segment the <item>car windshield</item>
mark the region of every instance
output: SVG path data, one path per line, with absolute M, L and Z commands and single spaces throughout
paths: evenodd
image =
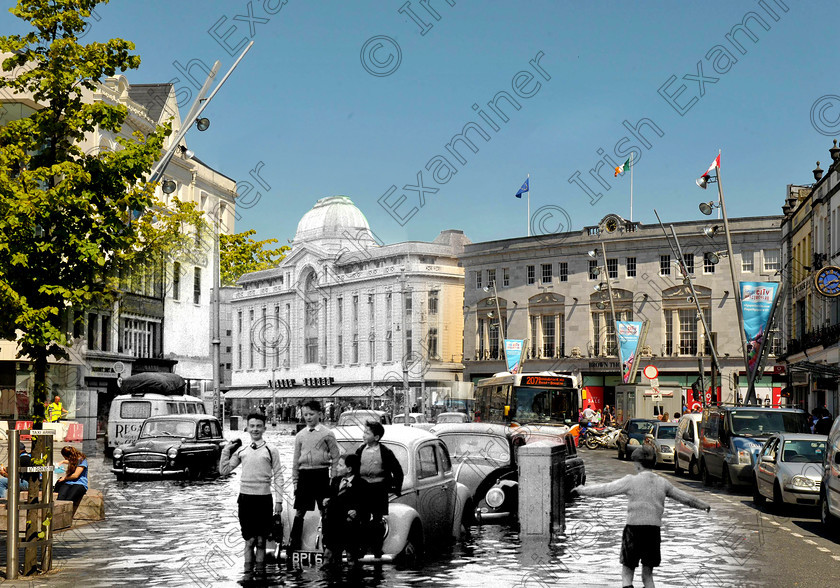
M 439 415 L 437 419 L 437 424 L 454 423 L 460 423 L 465 422 L 465 417 L 459 414 L 457 415 Z
M 764 436 L 774 433 L 809 433 L 806 417 L 804 413 L 800 413 L 785 411 L 775 411 L 769 410 L 761 411 L 740 409 L 731 411 L 732 434 L 749 437 L 756 436 Z
M 404 424 L 405 420 L 405 419 L 404 415 L 398 415 L 400 416 L 395 416 L 393 420 L 393 423 L 398 424 Z M 410 416 L 409 419 L 409 423 L 416 423 L 417 421 L 416 417 Z
M 490 460 L 502 464 L 510 462 L 511 457 L 509 444 L 507 439 L 499 436 L 467 434 L 441 434 L 440 437 L 446 445 L 452 458 L 456 460 L 463 459 Z
M 658 439 L 676 439 L 677 426 L 659 426 L 657 430 L 656 437 Z
M 193 438 L 195 435 L 195 423 L 191 421 L 167 420 L 151 420 L 145 422 L 140 434 L 140 438 L 163 437 Z
M 628 426 L 628 433 L 633 434 L 648 433 L 652 431 L 654 423 L 645 421 L 631 421 Z
M 341 415 L 339 419 L 338 426 L 350 426 L 355 425 L 364 427 L 367 421 L 381 422 L 380 416 L 378 413 L 371 411 L 353 411 Z
M 784 444 L 782 459 L 783 462 L 815 463 L 822 463 L 825 453 L 826 441 L 796 440 L 787 440 Z
M 406 449 L 404 446 L 386 441 L 382 442 L 392 451 L 402 467 L 404 474 L 408 474 L 408 454 Z M 354 452 L 363 444 L 363 440 L 339 440 L 338 444 L 341 455 Z

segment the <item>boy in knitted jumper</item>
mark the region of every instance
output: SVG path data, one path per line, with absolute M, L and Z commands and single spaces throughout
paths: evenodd
M 644 467 L 653 467 L 657 461 L 652 447 L 643 446 L 636 449 L 631 456 L 637 473 L 609 483 L 577 487 L 571 493 L 586 496 L 606 497 L 624 494 L 628 495 L 627 518 L 623 534 L 620 558 L 622 565 L 622 581 L 625 588 L 631 588 L 634 574 L 640 560 L 642 564 L 642 580 L 645 588 L 654 588 L 653 575 L 653 567 L 658 566 L 661 560 L 660 547 L 660 530 L 664 508 L 665 498 L 669 497 L 688 506 L 709 511 L 710 505 L 675 487 L 668 481 L 650 471 L 645 471 Z

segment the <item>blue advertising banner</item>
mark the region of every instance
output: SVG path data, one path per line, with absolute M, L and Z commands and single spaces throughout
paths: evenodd
M 619 352 L 619 357 L 621 364 L 622 381 L 627 384 L 634 364 L 642 330 L 643 323 L 640 321 L 617 321 Z
M 746 335 L 749 372 L 748 376 L 752 377 L 758 364 L 761 349 L 767 334 L 773 303 L 779 288 L 779 283 L 753 282 L 740 282 L 743 324 L 743 328 Z
M 504 347 L 507 367 L 507 371 L 513 374 L 518 374 L 521 370 L 521 362 L 524 340 L 516 340 L 504 339 Z

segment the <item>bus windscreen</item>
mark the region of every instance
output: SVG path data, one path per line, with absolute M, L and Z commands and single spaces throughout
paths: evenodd
M 512 416 L 512 420 L 522 423 L 535 423 L 546 422 L 563 423 L 567 420 L 577 420 L 577 404 L 574 389 L 552 389 L 536 387 L 515 387 L 515 411 Z

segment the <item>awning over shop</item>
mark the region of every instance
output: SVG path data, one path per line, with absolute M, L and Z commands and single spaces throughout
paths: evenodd
M 364 386 L 360 385 L 349 385 L 347 386 L 342 386 L 337 390 L 333 396 L 334 398 L 345 397 L 369 397 L 371 389 L 369 385 Z M 384 388 L 381 386 L 374 386 L 373 391 L 373 397 L 381 397 L 387 391 L 392 388 Z
M 255 389 L 236 389 L 227 391 L 224 395 L 224 399 L 236 399 L 255 398 L 260 397 L 253 394 L 259 390 Z
M 298 387 L 286 389 L 276 389 L 276 398 L 294 398 L 298 399 L 307 398 L 326 398 L 331 396 L 338 390 L 339 386 L 323 386 L 319 387 Z

